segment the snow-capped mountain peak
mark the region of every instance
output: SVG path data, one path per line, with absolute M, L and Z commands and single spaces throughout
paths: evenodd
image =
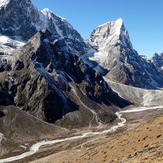
M 121 27 L 123 24 L 123 20 L 120 18 L 118 19 L 116 21 L 108 22 L 102 25 L 98 26 L 99 28 L 103 28 L 103 32 L 105 32 L 106 28 L 110 27 L 111 28 L 113 29 L 110 31 L 115 32 L 116 35 L 120 35 L 120 31 Z
M 118 19 L 118 20 L 106 23 L 97 27 L 92 33 L 90 37 L 87 41 L 89 44 L 96 48 L 97 52 L 92 50 L 83 56 L 83 60 L 87 62 L 87 64 L 91 65 L 94 69 L 99 71 L 110 80 L 123 83 L 145 88 L 156 88 L 162 86 L 162 78 L 158 72 L 155 69 L 152 64 L 141 58 L 138 54 L 133 48 L 129 36 L 128 32 L 125 27 L 122 19 Z
M 0 0 L 0 8 L 5 7 L 7 5 L 10 0 Z
M 63 18 L 57 15 L 48 9 L 46 8 L 40 12 L 37 8 L 32 2 L 31 0 L 3 1 L 1 0 L 3 6 L 6 5 L 6 7 L 1 7 L 0 22 L 0 34 L 11 38 L 19 37 L 22 40 L 27 41 L 35 34 L 39 31 L 45 28 L 46 28 L 51 32 L 53 36 L 57 37 L 60 40 L 64 40 L 65 42 L 65 46 L 64 48 L 75 53 L 83 53 L 83 52 L 88 45 L 85 42 L 78 32 Z M 5 14 L 8 13 L 7 15 Z
M 125 27 L 124 26 L 123 20 L 121 18 L 115 21 L 109 22 L 108 22 L 102 25 L 98 26 L 96 30 L 93 31 L 90 37 L 87 41 L 93 46 L 94 46 L 98 49 L 102 50 L 103 48 L 103 51 L 107 51 L 107 47 L 115 45 L 119 45 L 119 44 L 123 46 L 128 48 L 132 48 L 132 45 L 127 31 Z

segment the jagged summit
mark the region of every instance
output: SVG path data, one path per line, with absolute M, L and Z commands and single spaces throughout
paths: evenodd
M 102 25 L 98 26 L 96 30 L 93 31 L 90 37 L 87 41 L 89 43 L 93 46 L 94 46 L 99 49 L 104 49 L 102 50 L 107 51 L 107 47 L 109 46 L 121 44 L 123 46 L 127 48 L 131 48 L 132 50 L 132 44 L 129 37 L 128 32 L 125 27 L 122 19 L 118 19 L 118 20 L 110 22 L 108 22 Z
M 48 9 L 43 9 L 45 10 L 39 11 L 37 8 L 32 2 L 31 0 L 14 0 L 10 1 L 1 1 L 3 2 L 0 8 L 0 34 L 11 38 L 20 40 L 27 41 L 35 34 L 39 31 L 45 28 L 47 28 L 53 35 L 59 39 L 64 39 L 65 43 L 64 51 L 66 49 L 68 50 L 66 51 L 71 51 L 75 53 L 83 53 L 84 49 L 88 46 L 83 39 L 79 33 L 63 18 L 57 15 Z
M 156 88 L 162 86 L 162 80 L 163 78 L 158 72 L 152 64 L 141 58 L 138 54 L 133 48 L 128 32 L 124 25 L 123 19 L 118 19 L 118 20 L 106 23 L 97 27 L 92 33 L 87 41 L 91 45 L 97 49 L 88 51 L 88 53 L 83 56 L 83 60 L 84 60 L 96 70 L 99 70 L 104 76 L 110 80 L 121 83 L 138 87 L 147 88 Z

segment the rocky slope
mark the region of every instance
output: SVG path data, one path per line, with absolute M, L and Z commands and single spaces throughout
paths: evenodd
M 1 78 L 2 90 L 7 92 L 13 100 L 12 102 L 18 107 L 48 122 L 55 122 L 61 125 L 68 126 L 78 125 L 83 126 L 87 125 L 91 122 L 97 125 L 99 123 L 95 117 L 92 121 L 91 120 L 95 115 L 100 117 L 101 121 L 108 122 L 115 119 L 114 112 L 117 108 L 113 106 L 123 107 L 129 104 L 128 102 L 122 99 L 114 92 L 111 89 L 103 79 L 100 73 L 94 70 L 82 62 L 78 55 L 72 53 L 64 52 L 62 46 L 64 42 L 55 38 L 47 29 L 39 32 L 30 39 L 23 47 L 13 51 L 11 55 L 13 62 L 8 62 L 8 70 L 6 67 L 5 71 L 1 72 Z M 78 117 L 80 117 L 80 122 L 78 118 Z
M 71 149 L 67 151 L 65 150 L 64 152 L 48 156 L 44 158 L 33 161 L 31 163 L 49 162 L 50 163 L 60 163 L 62 162 L 67 163 L 71 162 L 72 163 L 96 163 L 123 163 L 121 162 L 130 163 L 141 163 L 139 162 L 148 163 L 150 162 L 155 163 L 161 163 L 163 160 L 163 123 L 163 115 L 158 116 L 160 117 L 155 118 L 140 126 L 134 129 L 127 132 L 123 132 L 123 134 L 109 135 L 109 137 L 105 138 L 104 137 L 98 140 L 90 141 L 88 143 L 84 143 L 76 149 Z
M 101 71 L 101 73 L 109 79 L 113 81 L 142 88 L 154 88 L 161 87 L 162 85 L 162 80 L 163 78 L 161 74 L 156 70 L 155 66 L 138 55 L 138 54 L 133 48 L 127 31 L 124 25 L 124 23 L 122 19 L 118 19 L 117 21 L 109 22 L 98 27 L 92 33 L 90 37 L 87 41 L 90 44 L 98 50 L 96 51 L 92 50 L 92 54 L 91 55 L 91 51 L 82 58 L 86 58 L 88 63 L 89 62 L 93 61 L 92 67 Z M 99 65 L 101 66 L 99 69 Z M 102 67 L 103 69 L 100 68 Z
M 10 155 L 25 151 L 28 147 L 29 144 L 34 142 L 36 141 L 40 141 L 46 139 L 50 139 L 55 138 L 62 134 L 65 134 L 69 131 L 65 129 L 57 126 L 46 123 L 23 111 L 22 111 L 14 106 L 10 105 L 11 106 L 0 106 L 0 156 L 10 154 Z
M 63 40 L 64 39 L 65 44 L 64 48 L 66 49 L 64 50 L 69 50 L 78 53 L 83 53 L 85 48 L 87 48 L 88 45 L 85 43 L 83 39 L 77 31 L 73 29 L 73 27 L 63 18 L 50 11 L 49 9 L 45 9 L 41 11 L 38 11 L 37 7 L 30 1 L 32 0 L 7 0 L 0 4 L 0 34 L 7 36 L 14 39 L 28 41 L 36 32 L 46 28 L 56 37 Z
M 150 60 L 152 64 L 153 63 L 156 67 L 158 71 L 162 74 L 163 74 L 163 53 L 160 54 L 160 55 L 157 53 L 156 52 Z

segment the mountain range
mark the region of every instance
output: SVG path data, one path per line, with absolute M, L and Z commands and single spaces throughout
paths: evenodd
M 57 15 L 48 9 L 40 11 L 37 8 L 30 0 L 1 0 L 0 3 L 0 107 L 0 132 L 4 136 L 0 136 L 0 143 L 4 141 L 13 148 L 8 149 L 4 143 L 3 147 L 0 151 L 0 155 L 7 154 L 13 150 L 15 144 L 19 144 L 24 134 L 27 135 L 27 139 L 21 141 L 36 141 L 47 138 L 52 138 L 50 130 L 57 132 L 52 136 L 55 137 L 59 133 L 67 133 L 67 129 L 71 129 L 83 127 L 92 127 L 113 122 L 117 117 L 115 112 L 123 108 L 136 103 L 136 100 L 120 95 L 112 83 L 118 83 L 140 88 L 151 89 L 161 89 L 163 77 L 162 71 L 163 63 L 163 55 L 155 54 L 151 60 L 146 59 L 140 55 L 134 50 L 127 30 L 122 19 L 106 23 L 97 27 L 91 34 L 89 39 L 84 40 L 78 32 L 63 18 Z M 27 131 L 32 127 L 26 124 L 31 124 L 36 120 L 36 124 L 29 133 Z M 38 138 L 37 135 L 44 131 L 49 133 Z M 13 129 L 9 125 L 7 131 L 6 124 L 10 119 Z M 22 123 L 18 117 L 24 120 L 24 130 L 23 126 L 16 127 Z M 38 132 L 34 128 L 39 128 L 40 125 L 44 127 Z M 16 135 L 9 131 L 16 130 Z M 31 131 L 34 136 L 30 139 Z M 18 133 L 18 128 L 22 131 Z

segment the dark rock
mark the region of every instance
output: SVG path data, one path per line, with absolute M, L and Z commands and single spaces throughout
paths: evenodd
M 150 60 L 151 63 L 153 63 L 157 70 L 162 74 L 163 74 L 163 53 L 160 54 L 160 55 L 157 53 L 156 52 Z
M 93 116 L 88 107 L 98 113 L 100 118 L 104 123 L 112 122 L 116 117 L 114 113 L 116 109 L 114 105 L 122 108 L 130 104 L 130 103 L 120 97 L 114 92 L 111 89 L 102 77 L 101 73 L 92 69 L 92 68 L 82 62 L 79 55 L 65 51 L 64 52 L 63 46 L 64 42 L 53 37 L 47 29 L 45 29 L 37 33 L 21 48 L 13 51 L 13 55 L 16 54 L 20 58 L 14 62 L 10 74 L 13 84 L 13 88 L 11 82 L 10 88 L 4 84 L 6 90 L 10 90 L 14 98 L 15 105 L 25 111 L 27 111 L 45 121 L 59 124 L 63 126 L 70 126 L 77 125 L 84 126 L 89 124 L 89 118 Z M 101 109 L 102 104 L 106 105 L 105 109 Z M 81 116 L 79 121 L 75 115 Z M 98 122 L 95 119 L 93 123 L 97 125 Z
M 5 116 L 5 115 L 1 110 L 0 113 L 0 118 Z

